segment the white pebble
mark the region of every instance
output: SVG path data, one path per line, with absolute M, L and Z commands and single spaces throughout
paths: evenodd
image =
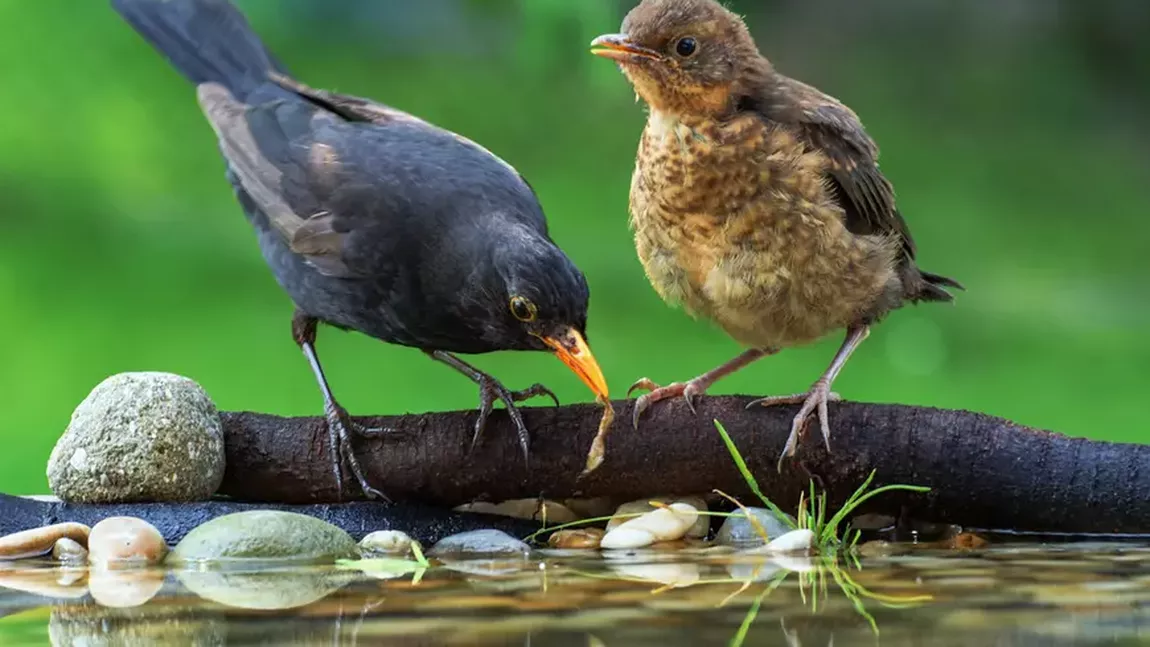
M 668 505 L 675 503 L 684 503 L 693 507 L 698 511 L 708 511 L 708 506 L 702 497 L 694 496 L 672 497 L 659 496 L 640 499 L 625 503 L 618 507 L 605 527 L 609 531 L 635 517 L 628 517 L 623 515 L 646 513 L 656 509 L 652 502 Z M 695 538 L 703 538 L 708 534 L 710 526 L 710 517 L 700 515 L 685 536 Z
M 601 542 L 601 547 L 611 549 L 644 547 L 660 541 L 670 541 L 679 539 L 686 535 L 699 518 L 698 509 L 686 503 L 676 502 L 665 508 L 659 508 L 635 518 L 628 520 L 609 530 Z
M 761 552 L 782 553 L 802 553 L 809 552 L 813 544 L 814 538 L 814 533 L 808 529 L 797 529 L 777 537 L 762 548 Z

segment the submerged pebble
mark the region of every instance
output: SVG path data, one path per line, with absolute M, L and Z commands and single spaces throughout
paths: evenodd
M 431 548 L 427 554 L 437 556 L 467 554 L 520 554 L 527 555 L 530 551 L 530 547 L 524 542 L 509 535 L 503 531 L 491 529 L 482 529 L 451 535 L 442 539 Z
M 110 568 L 132 567 L 159 564 L 167 554 L 168 547 L 161 533 L 148 522 L 134 517 L 109 517 L 96 524 L 92 529 L 88 542 L 89 562 L 94 565 Z
M 601 542 L 601 548 L 619 549 L 644 547 L 662 541 L 676 540 L 686 536 L 699 519 L 698 509 L 691 505 L 680 501 L 663 508 L 658 508 L 639 517 L 631 518 L 608 530 Z
M 598 549 L 605 534 L 604 530 L 597 528 L 583 528 L 581 529 L 570 529 L 557 531 L 548 538 L 548 545 L 553 548 L 562 549 Z
M 386 530 L 369 533 L 359 543 L 360 551 L 366 555 L 382 554 L 399 555 L 405 555 L 411 552 L 413 540 L 406 532 L 394 530 Z
M 683 587 L 695 585 L 701 578 L 701 572 L 698 564 L 688 562 L 676 563 L 611 564 L 610 568 L 618 574 L 623 577 L 649 581 L 672 587 Z
M 158 570 L 93 570 L 89 576 L 88 587 L 93 599 L 101 606 L 119 608 L 137 607 L 146 603 L 158 594 L 164 584 L 164 573 Z
M 55 542 L 52 551 L 52 557 L 57 561 L 67 563 L 83 563 L 87 562 L 88 556 L 88 550 L 78 542 L 68 537 L 62 537 Z
M 88 593 L 86 582 L 87 569 L 54 569 L 32 568 L 0 568 L 0 599 L 10 590 L 18 591 L 49 598 L 66 599 L 77 599 L 85 597 Z
M 722 545 L 745 547 L 764 545 L 771 539 L 779 537 L 792 530 L 792 526 L 769 509 L 765 508 L 746 508 L 766 532 L 768 539 L 765 541 L 741 509 L 733 511 L 733 516 L 726 518 L 715 538 L 715 542 Z
M 82 545 L 87 543 L 90 531 L 88 526 L 77 523 L 60 523 L 10 534 L 0 538 L 0 560 L 12 560 L 45 555 L 52 551 L 53 547 L 60 538 L 68 538 Z

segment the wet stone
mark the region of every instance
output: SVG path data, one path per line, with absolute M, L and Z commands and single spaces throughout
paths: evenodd
M 428 554 L 435 556 L 468 555 L 513 554 L 525 555 L 530 553 L 530 547 L 524 542 L 509 535 L 501 530 L 485 529 L 460 533 L 443 538 L 432 547 Z
M 359 547 L 364 556 L 379 555 L 405 555 L 411 552 L 413 540 L 406 532 L 392 530 L 371 532 L 359 541 Z
M 736 515 L 726 518 L 715 538 L 715 542 L 719 544 L 741 547 L 747 547 L 762 545 L 766 543 L 755 528 L 751 521 L 743 514 L 739 514 L 742 510 L 735 510 Z M 792 527 L 770 510 L 765 508 L 746 508 L 766 532 L 769 539 L 774 539 L 790 531 Z
M 172 559 L 176 561 L 247 560 L 280 560 L 302 562 L 333 562 L 337 559 L 354 557 L 357 552 L 357 544 L 344 530 L 319 519 L 305 515 L 280 511 L 260 510 L 235 513 L 215 518 L 192 530 L 173 550 Z

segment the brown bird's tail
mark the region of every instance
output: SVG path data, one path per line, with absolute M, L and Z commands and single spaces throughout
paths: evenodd
M 944 276 L 920 270 L 912 266 L 911 273 L 917 280 L 912 279 L 910 283 L 911 289 L 907 290 L 908 298 L 915 302 L 923 301 L 934 302 L 953 302 L 954 296 L 945 289 L 950 288 L 960 290 L 965 290 L 964 286 L 955 280 Z

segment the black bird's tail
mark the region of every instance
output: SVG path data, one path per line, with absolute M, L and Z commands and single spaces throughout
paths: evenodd
M 267 82 L 269 70 L 287 74 L 251 29 L 244 15 L 227 0 L 112 0 L 113 7 L 126 21 L 173 64 L 195 86 L 207 82 L 222 84 L 236 98 L 243 101 L 250 92 Z

